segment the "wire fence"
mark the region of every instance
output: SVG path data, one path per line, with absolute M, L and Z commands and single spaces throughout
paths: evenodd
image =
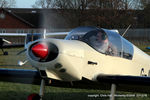
M 150 44 L 150 29 L 129 29 L 125 35 L 124 34 L 124 38 L 125 38 L 130 41 L 134 43 L 135 41 L 136 43 L 137 44 L 142 44 L 143 42 L 143 44 L 147 43 L 145 44 Z M 14 44 L 24 44 L 25 40 L 25 37 L 21 36 L 0 36 L 1 37 L 10 41 Z M 67 32 L 71 30 L 72 29 L 56 29 L 50 30 L 50 29 L 46 31 L 48 32 Z M 28 30 L 30 29 L 24 29 L 27 30 L 23 32 L 26 33 L 43 33 L 43 29 L 35 29 L 35 30 L 31 32 L 27 31 Z M 120 35 L 122 35 L 126 29 L 118 29 Z M 9 32 L 11 33 L 12 31 L 10 32 L 10 29 L 5 32 Z M 5 33 L 0 33 L 1 34 L 7 34 Z M 20 33 L 18 34 L 22 34 L 24 33 Z M 15 29 L 11 29 L 13 30 Z

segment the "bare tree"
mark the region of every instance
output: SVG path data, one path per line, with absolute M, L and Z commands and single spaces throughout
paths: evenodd
M 62 17 L 67 19 L 66 21 L 70 27 L 74 27 L 82 25 L 100 25 L 101 27 L 114 28 L 121 28 L 126 27 L 130 24 L 135 23 L 134 19 L 135 15 L 133 15 L 133 10 L 138 9 L 140 9 L 139 8 L 141 4 L 140 0 L 37 0 L 34 5 L 35 7 L 48 8 L 54 8 L 59 10 L 57 10 L 58 12 Z
M 141 9 L 141 0 L 123 0 L 126 1 L 127 6 L 127 10 L 131 9 L 134 10 Z M 143 1 L 144 1 L 145 0 L 143 0 Z
M 143 25 L 145 28 L 150 27 L 150 19 L 149 21 L 150 15 L 150 1 L 148 0 L 141 0 L 142 8 L 143 9 L 142 13 L 143 17 L 142 15 L 143 18 L 141 19 L 143 19 L 141 23 L 143 23 Z
M 0 7 L 3 8 L 9 8 L 17 6 L 16 5 L 16 1 L 14 0 L 0 0 Z
M 121 9 L 123 7 L 122 3 L 123 5 L 122 0 L 93 0 L 89 6 L 89 8 L 96 9 L 94 8 L 99 9 Z
M 142 9 L 146 8 L 150 3 L 150 0 L 140 0 L 141 6 Z
M 53 0 L 36 0 L 35 4 L 31 6 L 34 8 L 52 8 L 53 6 Z
M 55 0 L 55 8 L 62 9 L 82 9 L 82 10 L 87 8 L 89 3 L 93 0 Z
M 88 6 L 92 0 L 55 0 L 54 7 L 55 8 L 59 9 L 63 9 L 65 11 L 60 13 L 62 13 L 62 16 L 67 16 L 68 20 L 69 18 L 70 23 L 77 23 L 78 26 L 83 25 L 83 23 L 85 19 L 85 12 L 88 8 Z M 71 15 L 68 14 L 73 14 Z
M 130 24 L 134 23 L 134 20 L 132 19 L 134 15 L 133 14 L 132 9 L 130 12 L 129 8 L 130 10 L 133 6 L 134 9 L 137 2 L 135 2 L 135 0 L 94 0 L 88 4 L 88 8 L 91 9 L 92 9 L 89 15 L 90 16 L 88 16 L 92 23 L 95 23 L 100 26 L 103 27 L 111 28 L 126 27 Z M 138 1 L 140 0 L 137 0 Z

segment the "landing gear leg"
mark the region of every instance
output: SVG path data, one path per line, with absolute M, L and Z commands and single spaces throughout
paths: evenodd
M 43 79 L 41 80 L 40 93 L 39 94 L 41 98 L 40 100 L 42 100 L 43 94 L 44 96 L 44 92 L 45 80 Z
M 113 83 L 111 86 L 111 89 L 110 100 L 115 100 L 115 96 L 116 88 L 116 84 Z
M 3 50 L 3 48 L 1 48 L 1 49 L 3 53 L 3 55 L 8 55 L 8 52 Z
M 40 91 L 39 94 L 34 94 L 36 93 L 29 95 L 27 100 L 42 100 L 43 94 L 44 96 L 44 92 L 45 80 L 43 78 L 41 81 Z

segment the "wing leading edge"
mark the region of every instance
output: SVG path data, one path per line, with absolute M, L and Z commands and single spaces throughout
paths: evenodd
M 71 83 L 70 82 L 56 81 L 58 80 L 48 79 L 46 81 L 46 85 L 54 86 L 59 87 L 75 88 L 94 89 L 110 90 L 111 86 L 111 84 L 116 84 L 117 88 L 117 92 L 118 90 L 120 91 L 137 92 L 149 93 L 150 91 L 150 86 L 149 88 L 150 81 L 150 77 L 138 76 L 122 76 L 102 75 L 98 75 L 96 79 L 96 83 L 95 81 L 91 81 L 87 79 L 84 78 L 80 81 L 75 81 Z M 17 69 L 0 69 L 0 81 L 7 82 L 19 83 L 30 84 L 40 85 L 42 79 L 39 72 L 35 70 Z M 52 80 L 52 83 L 50 84 L 47 82 L 50 80 Z
M 149 93 L 150 91 L 150 86 L 149 88 L 150 82 L 150 77 L 142 76 L 125 76 L 113 75 L 115 76 L 109 75 L 98 75 L 96 79 L 97 82 L 100 83 L 104 83 L 105 85 L 106 86 L 107 83 L 108 86 L 110 90 L 111 83 L 112 84 L 116 84 L 117 88 L 117 90 L 123 91 L 134 92 L 140 92 Z M 104 87 L 106 88 L 108 87 L 106 87 Z
M 32 84 L 40 84 L 41 80 L 41 78 L 39 72 L 35 70 L 31 70 L 19 69 L 0 69 L 0 81 L 9 82 L 19 83 Z

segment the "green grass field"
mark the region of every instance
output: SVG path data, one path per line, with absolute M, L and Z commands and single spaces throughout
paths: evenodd
M 77 89 L 62 88 L 54 87 L 50 87 L 46 86 L 45 89 L 45 94 L 43 100 L 107 100 L 109 99 L 108 95 L 110 94 L 110 91 L 98 90 Z M 27 96 L 32 93 L 39 93 L 40 86 L 36 85 L 23 84 L 13 83 L 4 82 L 0 82 L 0 100 L 26 100 Z M 18 52 L 21 50 L 23 50 L 23 48 L 13 48 L 9 49 L 4 49 L 9 52 L 9 55 L 7 56 L 2 55 L 1 51 L 0 54 L 0 68 L 9 68 L 32 69 L 30 65 L 31 64 L 26 64 L 25 66 L 21 67 L 18 66 L 17 63 L 19 59 L 22 60 L 26 59 L 25 58 L 25 54 L 21 54 L 20 56 L 16 56 L 17 52 Z M 117 95 L 116 100 L 150 100 L 150 95 L 148 94 L 135 93 L 123 92 L 118 92 L 117 90 Z M 140 48 L 147 53 L 150 54 L 150 51 L 146 50 L 145 47 L 149 46 L 147 45 L 139 45 Z M 121 95 L 121 97 L 118 96 Z

